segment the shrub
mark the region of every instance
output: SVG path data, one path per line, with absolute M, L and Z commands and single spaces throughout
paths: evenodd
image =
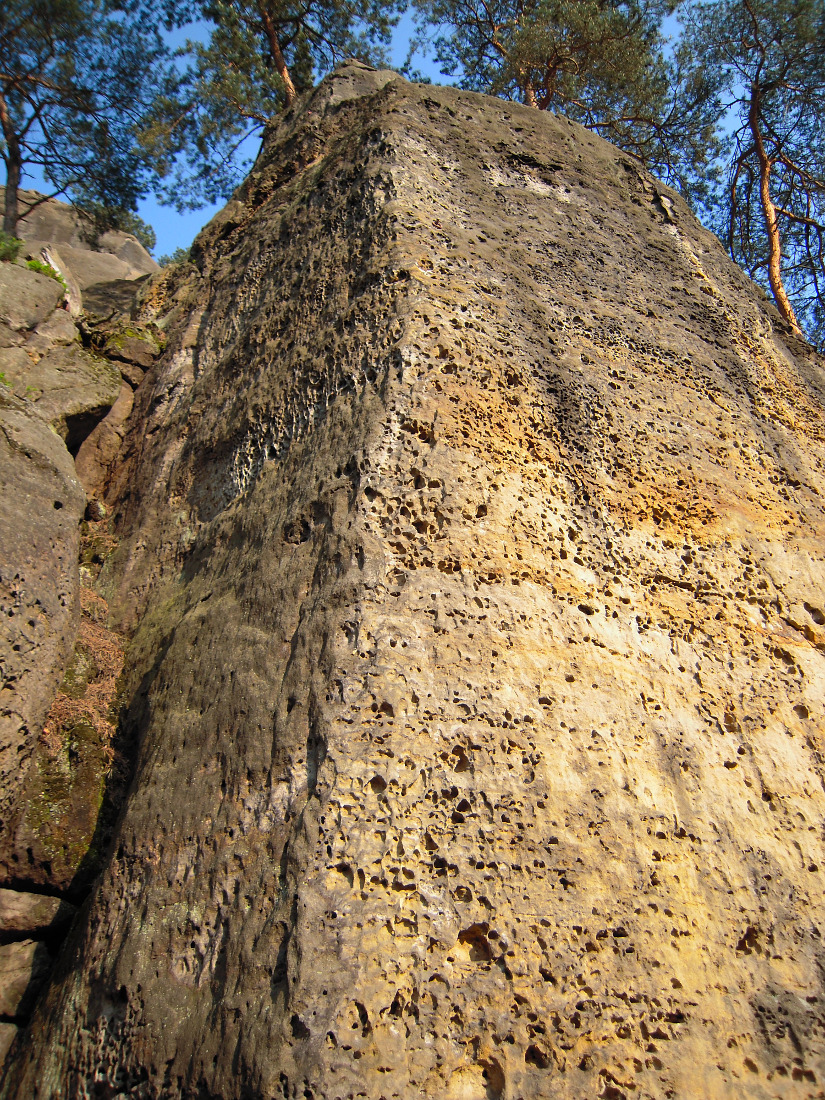
M 157 261 L 160 267 L 165 267 L 170 265 L 183 263 L 189 260 L 190 254 L 189 248 L 179 247 L 171 254 L 164 254 L 159 257 Z
M 16 259 L 23 242 L 20 240 L 0 230 L 0 261 L 9 262 L 14 262 Z
M 26 262 L 26 266 L 31 270 L 43 274 L 56 280 L 63 286 L 64 290 L 68 289 L 64 279 L 51 266 L 36 259 L 31 259 Z

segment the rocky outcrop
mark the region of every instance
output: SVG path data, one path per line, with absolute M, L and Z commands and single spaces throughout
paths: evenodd
M 0 518 L 3 552 L 3 563 L 0 584 L 3 611 L 2 620 L 3 685 L 0 733 L 0 815 L 7 833 L 15 787 L 28 762 L 74 644 L 79 610 L 76 599 L 80 523 L 86 502 L 70 456 L 58 437 L 29 406 L 0 387 L 2 466 Z
M 149 356 L 158 352 L 157 340 L 126 317 L 81 315 L 77 325 L 66 307 L 71 273 L 63 266 L 60 280 L 21 261 L 0 263 L 0 608 L 0 822 L 0 1061 L 28 1016 L 75 909 L 71 903 L 81 901 L 98 869 L 126 776 L 112 719 L 123 655 L 119 639 L 106 626 L 105 603 L 93 590 L 94 579 L 114 544 L 101 501 L 123 431 L 121 423 Z
M 533 110 L 347 65 L 273 127 L 251 177 L 195 244 L 192 263 L 163 273 L 144 296 L 140 321 L 166 333 L 166 350 L 140 383 L 106 498 L 121 540 L 99 579 L 116 628 L 131 632 L 121 734 L 138 747 L 133 786 L 108 861 L 4 1084 L 4 1097 L 325 1098 L 796 1098 L 821 1096 L 825 1074 L 823 774 L 825 381 L 821 366 L 676 197 L 616 150 L 573 124 Z
M 38 259 L 42 248 L 59 249 L 59 253 L 83 290 L 101 283 L 117 280 L 133 280 L 159 271 L 158 265 L 133 234 L 110 230 L 95 234 L 93 223 L 72 206 L 34 191 L 21 190 L 17 206 L 21 214 L 15 234 L 25 242 L 24 254 L 28 257 Z M 0 200 L 4 200 L 5 189 L 0 186 Z

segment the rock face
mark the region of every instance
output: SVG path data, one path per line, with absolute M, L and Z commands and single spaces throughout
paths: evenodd
M 0 636 L 3 658 L 3 682 L 0 696 L 0 815 L 4 824 L 0 852 L 8 846 L 11 814 L 21 776 L 25 771 L 73 647 L 79 615 L 77 596 L 79 525 L 86 501 L 71 459 L 58 437 L 29 405 L 0 386 L 0 469 L 0 541 L 4 558 L 0 573 L 0 596 L 3 612 Z M 10 865 L 6 873 L 15 875 Z
M 114 280 L 132 280 L 159 271 L 158 265 L 133 235 L 118 231 L 108 231 L 100 234 L 97 240 L 91 241 L 92 228 L 71 205 L 44 196 L 38 192 L 22 190 L 19 194 L 20 219 L 16 233 L 29 247 L 27 253 L 37 258 L 43 246 L 57 246 L 82 289 L 101 283 Z M 5 189 L 0 186 L 0 200 L 4 199 Z
M 823 695 L 825 691 L 825 379 L 820 365 L 675 196 L 613 148 L 574 125 L 538 111 L 347 65 L 274 127 L 250 179 L 195 244 L 193 264 L 165 273 L 144 298 L 143 322 L 157 321 L 169 337 L 165 353 L 139 385 L 107 502 L 119 515 L 120 548 L 103 575 L 116 626 L 133 631 L 124 733 L 140 746 L 132 789 L 107 866 L 5 1081 L 4 1097 L 515 1099 L 520 1098 L 817 1097 L 825 1086 Z
M 124 316 L 78 315 L 78 325 L 65 307 L 71 297 L 79 311 L 81 294 L 68 292 L 65 284 L 19 262 L 0 262 L 0 631 L 0 1045 L 0 1063 L 32 1007 L 75 908 L 70 902 L 82 901 L 99 867 L 127 775 L 112 721 L 123 654 L 119 640 L 106 626 L 105 601 L 93 591 L 94 580 L 114 544 L 102 500 L 132 402 L 132 391 L 159 350 L 158 336 Z M 123 284 L 118 284 L 118 299 L 126 298 Z M 133 303 L 137 284 L 129 283 Z

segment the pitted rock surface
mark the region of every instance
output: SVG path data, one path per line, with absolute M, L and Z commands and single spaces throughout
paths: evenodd
M 250 179 L 195 244 L 194 263 L 165 273 L 144 298 L 145 318 L 163 325 L 169 344 L 137 391 L 122 464 L 109 489 L 123 541 L 107 577 L 116 622 L 134 628 L 127 728 L 140 744 L 136 777 L 109 863 L 4 1086 L 5 1097 L 486 1099 L 817 1098 L 825 1086 L 823 772 L 825 379 L 820 365 L 678 199 L 612 147 L 566 121 L 519 106 L 347 66 L 273 128 Z
M 61 282 L 30 269 L 21 261 L 0 263 L 0 619 L 0 946 L 5 954 L 0 971 L 0 1065 L 29 1015 L 78 902 L 82 902 L 99 869 L 130 773 L 128 751 L 124 752 L 116 734 L 117 679 L 123 662 L 120 641 L 105 625 L 106 602 L 93 590 L 97 575 L 115 542 L 100 499 L 85 499 L 84 491 L 102 498 L 111 464 L 116 460 L 132 399 L 132 387 L 122 381 L 119 366 L 86 350 L 100 327 L 92 314 L 85 315 L 79 328 L 65 307 L 67 294 Z M 105 321 L 108 336 L 137 333 L 126 316 Z M 123 362 L 124 372 L 139 384 L 144 368 Z M 147 358 L 142 344 L 138 351 L 142 363 Z M 159 345 L 148 335 L 154 354 Z

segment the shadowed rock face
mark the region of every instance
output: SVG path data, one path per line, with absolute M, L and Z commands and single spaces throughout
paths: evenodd
M 81 297 L 56 249 L 47 252 L 69 283 L 29 269 L 23 260 L 0 262 L 0 1041 L 1 1064 L 31 1012 L 77 904 L 83 901 L 99 871 L 130 774 L 130 747 L 115 736 L 117 683 L 123 656 L 119 640 L 106 626 L 107 602 L 93 590 L 98 575 L 115 542 L 102 500 L 111 470 L 118 457 L 135 388 L 159 350 L 163 335 L 137 324 L 116 307 L 125 297 L 125 287 L 117 283 L 104 317 L 95 316 L 94 304 L 75 321 Z M 138 286 L 131 282 L 132 302 Z
M 568 122 L 518 106 L 346 66 L 280 122 L 243 189 L 197 241 L 194 264 L 165 274 L 143 301 L 170 340 L 139 388 L 109 503 L 120 510 L 122 544 L 109 583 L 117 624 L 134 629 L 127 731 L 141 742 L 136 777 L 108 867 L 5 1084 L 5 1097 L 515 1098 L 814 1097 L 823 1089 L 823 791 L 825 386 L 819 365 L 677 199 L 610 146 Z

